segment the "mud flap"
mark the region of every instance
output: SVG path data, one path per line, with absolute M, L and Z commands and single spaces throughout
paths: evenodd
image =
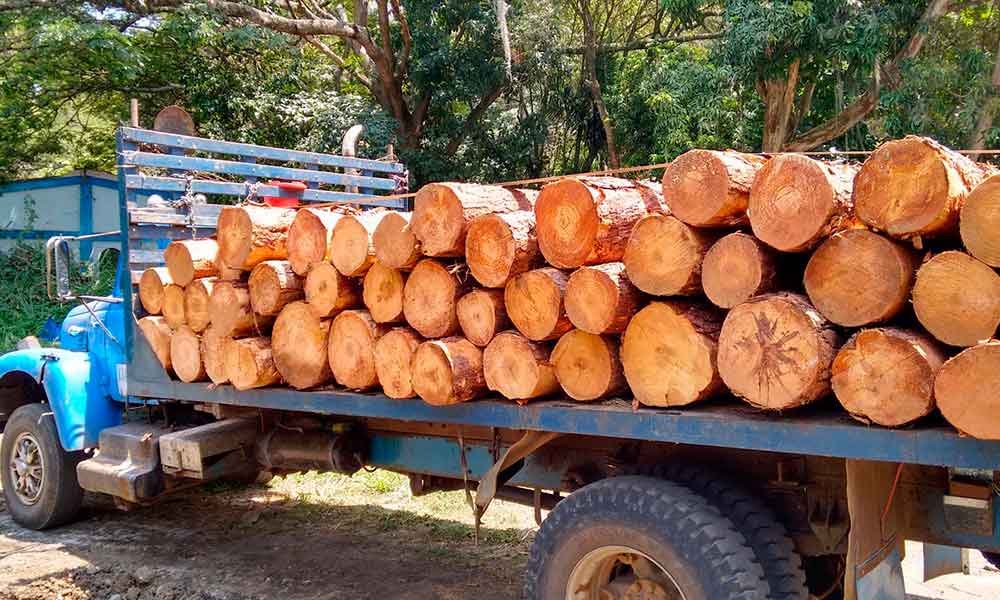
M 851 524 L 848 541 L 847 565 L 844 584 L 845 600 L 905 600 L 905 590 L 901 564 L 904 554 L 901 522 L 902 508 L 898 490 L 903 464 L 847 459 L 846 464 L 848 505 Z

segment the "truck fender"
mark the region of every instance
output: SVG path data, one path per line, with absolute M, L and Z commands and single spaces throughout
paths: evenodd
M 20 405 L 46 400 L 51 409 L 63 448 L 69 452 L 97 446 L 100 430 L 121 424 L 122 404 L 113 400 L 107 392 L 108 377 L 102 373 L 98 365 L 92 363 L 88 353 L 52 348 L 32 348 L 11 352 L 0 356 L 0 414 L 0 420 L 6 420 L 11 412 Z M 39 392 L 38 385 L 44 392 L 44 397 Z

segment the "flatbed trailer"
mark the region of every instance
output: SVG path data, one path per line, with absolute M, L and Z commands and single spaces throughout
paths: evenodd
M 64 454 L 73 457 L 83 488 L 111 494 L 125 504 L 144 504 L 199 481 L 267 470 L 278 473 L 312 468 L 350 472 L 364 465 L 409 474 L 413 494 L 465 488 L 474 498 L 477 523 L 494 497 L 535 505 L 541 528 L 532 549 L 523 595 L 530 598 L 803 598 L 832 591 L 853 598 L 903 598 L 902 540 L 924 541 L 926 574 L 934 575 L 962 569 L 967 547 L 1000 554 L 1000 443 L 962 436 L 936 416 L 904 430 L 865 426 L 835 408 L 832 400 L 781 415 L 765 414 L 730 397 L 679 410 L 636 408 L 628 397 L 587 404 L 554 398 L 522 405 L 494 398 L 443 407 L 332 388 L 304 391 L 278 387 L 238 392 L 231 386 L 171 380 L 134 324 L 142 312 L 130 284 L 144 268 L 162 261 L 156 241 L 210 235 L 218 208 L 192 200 L 197 193 L 243 198 L 284 193 L 260 178 L 299 179 L 311 184 L 301 200 L 406 207 L 405 201 L 376 194 L 392 191 L 403 170 L 401 164 L 291 151 L 125 128 L 118 132 L 122 254 L 116 297 L 85 300 L 65 322 L 63 350 L 29 349 L 0 357 L 0 421 L 47 403 Z M 141 207 L 151 192 L 175 198 L 164 208 Z M 67 240 L 49 242 L 55 276 Z M 28 526 L 47 526 L 64 521 L 58 509 L 48 521 L 24 518 Z M 97 457 L 85 458 L 80 450 L 100 448 Z M 71 338 L 83 335 L 88 342 L 74 347 Z

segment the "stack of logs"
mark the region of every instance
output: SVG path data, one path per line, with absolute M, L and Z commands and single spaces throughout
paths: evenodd
M 176 241 L 165 251 L 166 266 L 143 273 L 139 296 L 149 315 L 138 322 L 161 362 L 182 381 L 209 381 L 245 389 L 285 383 L 300 390 L 333 384 L 441 405 L 466 401 L 495 392 L 518 403 L 559 393 L 586 402 L 631 392 L 637 404 L 660 407 L 688 405 L 728 391 L 758 408 L 781 412 L 833 395 L 856 419 L 885 426 L 903 426 L 938 409 L 959 430 L 977 437 L 1000 440 L 1000 342 L 993 341 L 1000 315 L 1000 174 L 926 138 L 909 137 L 882 145 L 862 165 L 821 161 L 795 154 L 767 156 L 693 149 L 673 161 L 658 184 L 605 177 L 565 177 L 535 191 L 462 183 L 431 183 L 418 192 L 413 213 L 310 208 L 224 207 L 215 240 Z

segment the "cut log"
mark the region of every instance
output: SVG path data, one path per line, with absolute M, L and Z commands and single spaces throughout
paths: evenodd
M 847 341 L 836 356 L 832 366 L 832 388 L 838 400 L 850 414 L 860 421 L 892 427 L 908 424 L 932 412 L 935 406 L 933 387 L 935 375 L 946 358 L 933 340 L 923 334 L 894 328 L 877 328 L 860 331 Z
M 960 232 L 964 246 L 972 256 L 993 267 L 1000 267 L 1000 174 L 993 176 L 976 186 L 966 200 L 960 212 Z
M 170 361 L 174 371 L 178 378 L 187 383 L 205 380 L 207 376 L 201 356 L 201 339 L 189 326 L 180 326 L 170 338 Z
M 423 340 L 415 331 L 406 327 L 396 327 L 386 333 L 375 342 L 374 354 L 375 370 L 384 394 L 391 398 L 402 399 L 415 397 L 416 393 L 413 389 L 411 369 L 413 356 L 417 348 Z
M 170 349 L 170 339 L 172 335 L 172 329 L 167 323 L 165 317 L 159 316 L 149 316 L 138 319 L 137 323 L 154 354 L 161 364 L 168 372 L 172 372 L 171 356 Z
M 296 215 L 296 211 L 289 209 L 244 205 L 245 206 L 227 206 L 221 210 L 217 224 L 217 237 L 219 254 L 224 263 L 229 267 L 249 271 L 263 261 L 288 259 L 287 232 Z
M 550 361 L 551 350 L 548 345 L 531 341 L 515 331 L 504 331 L 495 336 L 483 352 L 483 364 L 485 379 L 488 388 L 512 400 L 527 400 L 553 394 L 559 391 L 560 387 L 556 377 L 555 368 Z
M 214 263 L 216 271 L 216 278 L 222 281 L 239 281 L 243 279 L 244 273 L 241 269 L 228 266 L 218 253 L 217 254 Z
M 754 178 L 767 159 L 761 156 L 730 151 L 718 151 L 695 149 L 680 155 L 667 168 L 662 179 L 663 197 L 673 215 L 689 225 L 701 227 L 727 227 L 745 224 L 750 191 Z
M 856 327 L 888 320 L 897 315 L 908 303 L 918 262 L 918 258 L 913 250 L 878 234 L 865 230 L 856 229 L 838 233 L 826 240 L 812 255 L 805 270 L 804 285 L 810 300 L 823 316 L 836 324 L 848 327 Z
M 656 295 L 693 295 L 701 292 L 702 263 L 705 255 L 718 236 L 713 231 L 696 229 L 669 215 L 654 214 L 642 218 L 635 226 L 628 240 L 624 254 L 623 261 L 629 278 L 636 287 L 646 293 Z
M 642 293 L 628 280 L 623 262 L 616 262 L 588 267 L 582 267 L 570 275 L 566 288 L 565 297 L 565 305 L 567 316 L 576 328 L 595 334 L 610 334 L 623 332 L 642 301 Z
M 357 280 L 349 278 L 343 275 L 330 263 L 321 262 L 313 264 L 306 277 L 304 285 L 304 295 L 306 300 L 317 315 L 322 318 L 334 316 L 345 309 L 359 307 L 362 302 L 361 295 Z
M 304 279 L 296 274 L 292 269 L 288 261 L 280 260 L 269 260 L 260 263 L 254 268 L 249 277 L 249 289 L 251 306 L 256 313 L 263 315 L 277 315 L 286 304 L 304 298 Z
M 139 286 L 139 297 L 143 307 L 150 315 L 161 315 L 164 296 L 164 288 L 173 282 L 166 267 L 154 267 L 145 269 L 140 277 Z
M 490 289 L 478 289 L 465 294 L 459 301 L 456 308 L 458 320 L 466 339 L 480 347 L 486 347 L 497 333 L 508 327 L 509 322 L 504 304 L 503 291 Z
M 662 200 L 652 188 L 625 180 L 609 177 L 568 177 L 544 186 L 535 206 L 536 230 L 539 248 L 548 263 L 556 267 L 572 269 L 585 265 L 621 261 L 624 254 L 627 241 L 635 223 L 649 211 L 662 209 Z
M 1000 395 L 996 394 L 1000 386 L 1000 342 L 992 340 L 967 349 L 945 362 L 938 372 L 934 387 L 937 406 L 947 421 L 960 431 L 975 438 L 989 440 L 1000 440 Z
M 572 330 L 561 337 L 552 351 L 550 360 L 555 369 L 557 379 L 564 392 L 573 399 L 580 401 L 593 401 L 626 391 L 627 386 L 619 356 L 618 340 L 609 336 L 599 336 L 579 330 Z
M 372 237 L 379 222 L 387 213 L 381 210 L 363 212 L 355 215 L 346 215 L 339 220 L 331 232 L 328 254 L 333 265 L 344 275 L 355 277 L 363 276 L 375 261 L 375 252 Z
M 422 257 L 421 247 L 409 224 L 413 213 L 390 211 L 379 222 L 372 236 L 377 261 L 388 267 L 403 270 L 411 270 Z
M 714 395 L 722 389 L 722 381 L 719 376 L 716 361 L 718 335 L 722 320 L 719 312 L 714 308 L 681 301 L 652 302 L 636 314 L 625 331 L 622 341 L 621 358 L 626 379 L 637 401 L 647 406 L 684 406 Z
M 812 249 L 824 239 L 835 232 L 857 226 L 852 203 L 852 183 L 858 167 L 852 164 L 817 161 L 801 155 L 785 154 L 769 160 L 759 171 L 752 185 L 749 201 L 748 216 L 754 235 L 769 246 L 784 252 L 802 252 Z
M 178 285 L 170 284 L 164 287 L 164 293 L 162 311 L 168 325 L 173 329 L 177 329 L 186 324 L 185 303 L 185 299 L 184 288 Z
M 733 393 L 759 408 L 770 410 L 790 409 L 815 401 L 830 392 L 830 368 L 838 346 L 838 337 L 824 317 L 801 295 L 789 293 L 775 293 L 754 298 L 732 309 L 725 319 L 718 340 L 718 370 L 725 384 Z
M 403 310 L 406 321 L 419 333 L 426 338 L 433 338 L 451 336 L 459 332 L 460 328 L 457 316 L 457 301 L 467 291 L 463 281 L 461 267 L 454 265 L 450 266 L 433 259 L 425 259 L 420 261 L 407 278 L 404 288 Z
M 219 333 L 219 329 L 214 325 L 210 325 L 202 334 L 201 344 L 202 360 L 208 378 L 215 384 L 223 384 L 229 381 L 226 369 L 226 361 L 227 343 L 234 338 L 227 335 Z
M 413 233 L 420 242 L 423 253 L 428 256 L 447 257 L 464 257 L 467 228 L 471 221 L 479 216 L 494 213 L 504 213 L 519 210 L 532 210 L 537 193 L 530 190 L 512 190 L 496 186 L 461 183 L 433 183 L 424 186 L 418 191 L 414 201 L 414 210 L 410 223 Z
M 535 234 L 535 217 L 533 211 L 516 211 L 508 213 L 483 215 L 472 220 L 469 226 L 466 241 L 466 261 L 472 274 L 480 284 L 486 287 L 502 288 L 513 277 L 541 265 L 542 259 Z
M 239 281 L 217 281 L 213 287 L 209 303 L 209 313 L 211 325 L 216 331 L 218 335 L 237 337 L 250 336 L 261 336 L 268 332 L 274 321 L 274 317 L 255 314 L 251 306 L 248 283 Z
M 504 290 L 504 301 L 508 316 L 516 328 L 529 339 L 537 341 L 556 339 L 573 327 L 566 313 L 564 303 L 564 294 L 568 279 L 567 274 L 555 268 L 545 267 L 521 274 L 509 281 Z
M 954 235 L 957 229 L 959 212 L 967 194 L 990 174 L 988 169 L 926 137 L 908 136 L 906 138 L 885 143 L 869 156 L 857 176 L 854 193 L 857 213 L 861 220 L 873 228 L 904 239 Z
M 164 261 L 173 282 L 181 286 L 186 286 L 195 279 L 212 276 L 216 274 L 215 260 L 218 248 L 217 242 L 212 239 L 200 239 L 198 240 L 179 240 L 171 242 L 164 251 Z
M 421 343 L 414 354 L 412 366 L 412 379 L 413 387 L 418 396 L 428 403 L 434 405 L 447 405 L 467 401 L 483 395 L 486 391 L 486 386 L 482 362 L 482 350 L 464 338 L 458 337 L 449 337 L 438 340 L 432 340 Z
M 301 301 L 291 303 L 284 307 L 275 322 L 272 334 L 272 350 L 275 364 L 283 379 L 291 386 L 297 389 L 306 389 L 330 383 L 333 377 L 328 358 L 328 340 L 332 319 L 320 319 L 306 303 Z
M 377 340 L 390 330 L 388 326 L 379 324 L 365 310 L 345 310 L 337 315 L 333 320 L 330 331 L 328 351 L 328 356 L 335 380 L 342 386 L 356 390 L 366 390 L 378 385 L 379 381 L 375 367 L 374 350 Z
M 300 208 L 296 213 L 295 217 L 288 229 L 287 237 L 288 259 L 295 273 L 301 276 L 306 276 L 312 264 L 329 260 L 328 252 L 331 235 L 334 227 L 339 220 L 343 216 L 343 212 L 329 209 L 315 208 Z
M 231 339 L 226 343 L 225 358 L 225 368 L 228 379 L 237 390 L 244 390 L 265 387 L 280 383 L 282 377 L 275 366 L 270 337 L 253 337 L 241 339 Z
M 721 237 L 705 254 L 701 269 L 701 283 L 705 294 L 712 303 L 724 309 L 729 309 L 753 297 L 774 291 L 777 285 L 777 273 L 775 253 L 768 247 L 751 235 L 737 232 Z
M 403 301 L 406 278 L 402 271 L 384 266 L 379 262 L 375 262 L 365 275 L 363 283 L 363 300 L 373 319 L 379 323 L 387 323 L 400 322 L 404 320 L 403 309 Z
M 206 277 L 194 280 L 184 289 L 185 299 L 185 313 L 188 326 L 197 333 L 201 333 L 209 326 L 211 319 L 209 307 L 211 295 L 218 280 L 216 277 Z
M 913 306 L 918 320 L 935 338 L 947 344 L 955 346 L 970 346 L 993 337 L 1000 322 L 1000 277 L 986 265 L 964 253 L 956 251 L 947 251 L 936 255 L 921 266 L 917 273 L 912 295 Z

